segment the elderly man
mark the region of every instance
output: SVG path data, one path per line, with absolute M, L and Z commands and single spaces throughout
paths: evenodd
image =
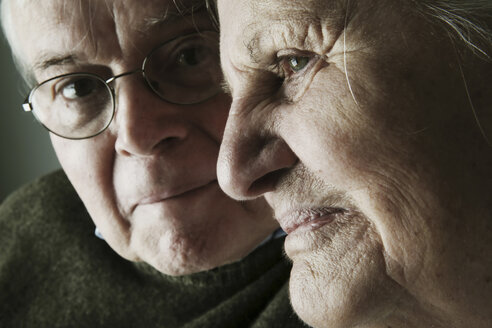
M 162 0 L 50 1 L 4 0 L 2 4 L 2 23 L 14 55 L 25 78 L 33 87 L 24 105 L 50 132 L 51 140 L 64 171 L 43 178 L 13 195 L 3 203 L 0 212 L 0 327 L 227 327 L 272 326 L 293 327 L 301 325 L 291 310 L 284 286 L 288 277 L 289 267 L 281 253 L 282 240 L 274 238 L 277 225 L 264 201 L 235 202 L 222 193 L 216 181 L 216 161 L 230 101 L 220 90 L 221 74 L 218 59 L 218 35 L 203 4 L 197 1 L 174 2 Z M 101 239 L 96 238 L 89 216 L 95 224 Z

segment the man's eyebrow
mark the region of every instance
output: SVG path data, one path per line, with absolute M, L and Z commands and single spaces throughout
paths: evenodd
M 37 70 L 45 70 L 53 66 L 60 66 L 69 64 L 73 64 L 77 61 L 77 57 L 72 54 L 68 54 L 70 55 L 44 55 L 40 56 L 40 59 L 35 62 L 32 68 L 36 71 Z

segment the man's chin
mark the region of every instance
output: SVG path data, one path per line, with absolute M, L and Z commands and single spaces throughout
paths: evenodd
M 210 270 L 223 265 L 233 262 L 233 261 L 217 259 L 208 259 L 205 261 L 197 256 L 195 256 L 188 254 L 174 254 L 169 257 L 164 255 L 161 257 L 150 259 L 144 262 L 150 265 L 158 271 L 169 276 L 179 276 L 192 274 Z
M 140 259 L 166 275 L 177 276 L 190 274 L 208 270 L 231 262 L 235 259 L 231 254 L 231 247 L 224 249 L 223 244 L 217 244 L 210 240 L 198 235 L 194 238 L 166 232 L 159 234 L 153 239 L 150 233 L 145 234 L 148 237 L 139 239 L 136 235 L 132 240 L 132 247 Z

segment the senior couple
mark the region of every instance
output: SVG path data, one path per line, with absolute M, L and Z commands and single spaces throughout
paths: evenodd
M 490 1 L 362 0 L 221 0 L 217 2 L 149 0 L 65 1 L 2 0 L 2 25 L 19 68 L 32 89 L 24 105 L 48 131 L 63 170 L 22 188 L 0 206 L 0 322 L 2 326 L 68 327 L 301 327 L 307 324 L 314 327 L 492 327 L 492 153 L 491 27 L 492 7 Z M 285 231 L 285 251 L 291 262 L 282 257 Z M 100 238 L 94 237 L 92 218 Z

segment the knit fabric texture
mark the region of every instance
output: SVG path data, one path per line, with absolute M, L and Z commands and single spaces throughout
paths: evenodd
M 14 193 L 0 205 L 0 327 L 189 327 L 288 327 L 305 327 L 294 313 L 290 305 L 287 284 L 291 265 L 283 256 L 283 238 L 272 241 L 256 250 L 241 261 L 204 272 L 178 277 L 164 275 L 145 263 L 137 263 L 125 260 L 118 255 L 103 241 L 94 236 L 94 225 L 77 194 L 61 170 L 42 178 Z

